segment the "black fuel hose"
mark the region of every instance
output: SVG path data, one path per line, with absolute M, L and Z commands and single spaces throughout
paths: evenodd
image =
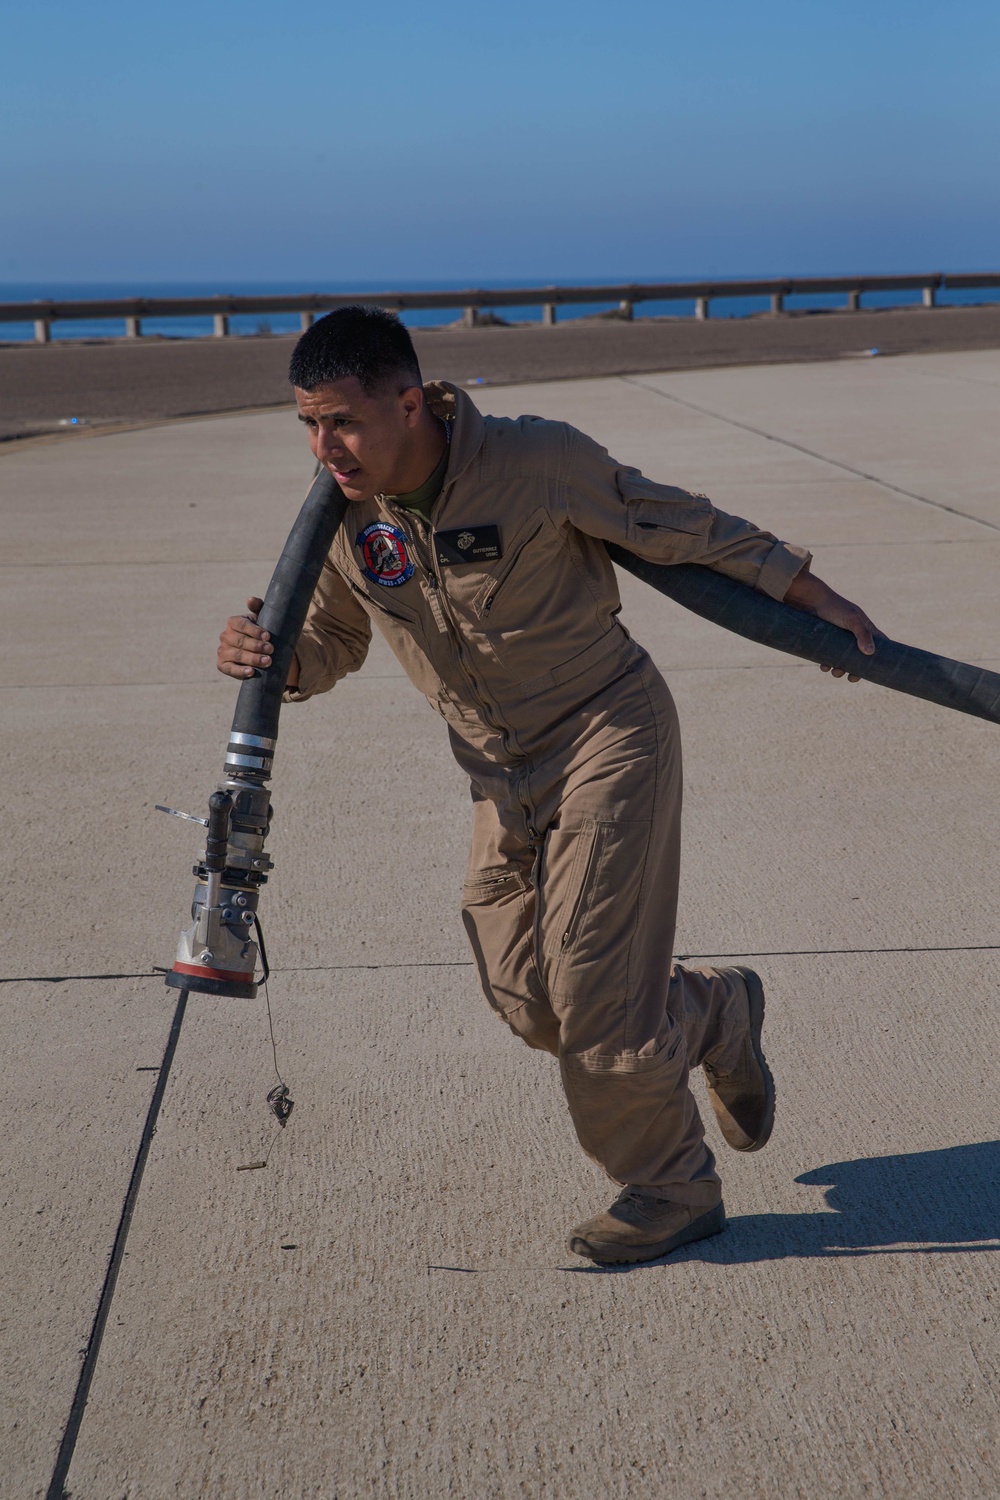
M 875 654 L 863 655 L 851 633 L 706 567 L 694 564 L 662 565 L 650 562 L 610 542 L 606 549 L 615 563 L 693 612 L 737 634 L 777 650 L 854 674 L 864 679 L 991 722 L 1000 723 L 1000 674 L 933 654 L 877 634 Z
M 349 502 L 331 475 L 322 469 L 314 480 L 290 532 L 267 589 L 258 620 L 274 645 L 271 665 L 241 682 L 225 763 L 225 782 L 210 797 L 206 847 L 195 870 L 197 882 L 190 927 L 182 931 L 173 968 L 165 975 L 168 987 L 250 1000 L 257 994 L 256 966 L 258 946 L 250 940 L 250 927 L 256 931 L 262 960 L 263 948 L 256 903 L 273 865 L 264 848 L 272 814 L 267 783 L 271 776 L 283 693 L 294 652 L 317 581 Z
M 296 645 L 320 572 L 350 502 L 330 474 L 323 468 L 312 485 L 287 540 L 268 587 L 258 619 L 259 625 L 269 633 L 274 648 L 271 666 L 241 683 L 232 727 L 233 733 L 276 740 L 282 696 Z

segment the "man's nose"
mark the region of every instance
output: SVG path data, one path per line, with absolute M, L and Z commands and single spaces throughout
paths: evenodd
M 341 457 L 345 450 L 339 436 L 335 430 L 320 424 L 318 428 L 318 434 L 316 454 L 317 458 L 323 461 Z

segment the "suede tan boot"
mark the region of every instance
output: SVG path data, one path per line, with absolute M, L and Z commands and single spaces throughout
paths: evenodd
M 770 1137 L 774 1122 L 776 1089 L 773 1078 L 761 1051 L 761 1034 L 764 1015 L 764 993 L 759 976 L 749 967 L 738 967 L 721 972 L 739 976 L 747 993 L 748 1023 L 741 1056 L 734 1067 L 723 1075 L 706 1060 L 703 1065 L 710 1102 L 726 1142 L 735 1150 L 747 1153 L 761 1149 Z
M 672 1202 L 627 1185 L 610 1208 L 579 1225 L 573 1230 L 567 1245 L 572 1252 L 602 1264 L 634 1263 L 652 1260 L 665 1255 L 685 1244 L 718 1234 L 726 1227 L 725 1211 L 721 1202 L 709 1210 Z

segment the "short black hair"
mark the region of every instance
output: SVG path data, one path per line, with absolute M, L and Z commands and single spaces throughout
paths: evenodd
M 321 385 L 356 377 L 367 394 L 372 394 L 394 378 L 404 377 L 406 385 L 422 385 L 419 365 L 409 332 L 396 315 L 377 305 L 353 304 L 336 309 L 313 324 L 297 342 L 290 361 L 289 378 L 294 386 L 309 391 Z

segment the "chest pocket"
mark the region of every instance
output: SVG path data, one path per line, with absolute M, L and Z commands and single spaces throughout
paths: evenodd
M 530 611 L 537 608 L 546 591 L 545 577 L 554 557 L 562 549 L 559 534 L 546 509 L 539 509 L 528 518 L 504 546 L 504 554 L 495 570 L 485 579 L 471 602 L 473 611 L 486 626 L 495 627 L 501 619 L 514 615 L 523 623 L 530 619 Z
M 414 685 L 432 700 L 440 687 L 439 677 L 430 660 L 426 622 L 419 611 L 400 601 L 395 597 L 402 590 L 386 590 L 373 583 L 370 590 L 338 561 L 349 590 L 365 610 Z M 385 601 L 377 596 L 387 592 L 391 597 Z
M 386 588 L 377 584 L 370 585 L 355 563 L 353 557 L 342 550 L 336 561 L 338 569 L 342 573 L 352 592 L 373 616 L 394 619 L 415 628 L 420 628 L 422 623 L 420 611 L 397 597 L 402 590 Z

